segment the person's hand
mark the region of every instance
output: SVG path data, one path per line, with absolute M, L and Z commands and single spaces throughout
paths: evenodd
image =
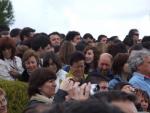
M 69 98 L 76 100 L 80 100 L 80 101 L 88 99 L 90 94 L 91 83 L 87 83 L 89 84 L 85 83 L 82 85 L 80 87 L 78 82 L 76 82 L 73 87 L 71 91 L 70 89 L 68 92 L 69 96 L 68 94 Z
M 73 88 L 74 83 L 75 82 L 69 79 L 71 78 L 66 78 L 68 79 L 63 80 L 61 84 L 60 85 L 60 89 L 67 92 Z
M 18 78 L 19 74 L 17 70 L 12 68 L 9 72 L 10 75 L 14 78 Z

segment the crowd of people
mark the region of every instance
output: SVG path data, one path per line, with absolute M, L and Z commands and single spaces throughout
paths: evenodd
M 106 35 L 98 35 L 97 41 L 90 33 L 86 33 L 82 37 L 78 31 L 69 31 L 66 35 L 58 32 L 54 32 L 47 34 L 43 32 L 37 34 L 35 29 L 28 27 L 22 29 L 16 28 L 10 30 L 8 26 L 4 25 L 0 25 L 0 79 L 13 81 L 17 80 L 28 83 L 28 95 L 30 99 L 27 106 L 23 109 L 23 113 L 115 113 L 136 113 L 141 111 L 148 112 L 150 111 L 150 36 L 144 36 L 141 40 L 139 37 L 139 31 L 136 29 L 131 29 L 122 42 L 118 36 L 107 37 Z M 0 88 L 0 113 L 7 113 L 7 103 L 5 91 Z

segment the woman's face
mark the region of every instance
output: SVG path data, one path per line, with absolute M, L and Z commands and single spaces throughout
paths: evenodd
M 141 99 L 141 106 L 145 112 L 148 108 L 149 102 L 148 104 L 148 99 L 145 99 L 143 96 Z
M 123 67 L 123 72 L 127 74 L 130 74 L 129 66 L 128 63 L 125 63 Z
M 12 49 L 10 48 L 6 48 L 6 49 L 2 51 L 3 57 L 7 59 L 10 59 L 12 54 Z
M 28 72 L 32 72 L 36 69 L 38 68 L 38 64 L 36 58 L 33 56 L 32 56 L 28 58 L 29 59 L 25 61 L 25 68 L 26 68 Z
M 86 51 L 85 56 L 85 62 L 87 63 L 91 63 L 94 59 L 94 55 L 93 50 L 90 49 Z
M 4 95 L 0 95 L 0 113 L 7 113 L 7 101 Z
M 57 71 L 57 66 L 53 61 L 52 59 L 49 59 L 49 64 L 48 68 L 50 68 L 55 74 Z
M 49 80 L 45 82 L 40 88 L 40 92 L 41 94 L 47 96 L 45 97 L 49 97 L 49 98 L 55 94 L 55 90 L 56 86 L 55 80 Z

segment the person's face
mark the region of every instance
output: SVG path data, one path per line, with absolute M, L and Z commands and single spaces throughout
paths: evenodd
M 131 73 L 130 72 L 128 63 L 125 63 L 123 67 L 123 72 L 127 74 Z
M 54 71 L 55 74 L 57 71 L 57 65 L 51 60 L 53 59 L 49 59 L 49 64 L 48 68 L 49 68 L 53 71 Z
M 98 64 L 99 69 L 102 71 L 107 71 L 111 69 L 111 59 L 107 56 L 100 56 Z
M 139 32 L 134 32 L 133 37 L 133 41 L 137 43 L 139 39 Z
M 3 57 L 7 59 L 10 59 L 12 54 L 12 49 L 10 48 L 6 48 L 6 49 L 2 51 Z
M 130 85 L 124 85 L 121 90 L 121 91 L 132 94 L 135 92 L 135 88 L 134 88 Z
M 107 43 L 107 39 L 108 38 L 104 37 L 100 40 L 100 43 L 102 43 L 106 44 Z
M 83 40 L 87 43 L 93 43 L 94 42 L 93 39 L 92 39 L 88 37 L 89 38 L 87 38 Z
M 54 46 L 60 46 L 61 38 L 57 35 L 51 35 L 50 37 L 50 41 L 53 47 Z
M 99 83 L 100 89 L 101 92 L 106 91 L 108 91 L 108 82 L 106 81 L 102 81 Z
M 45 96 L 50 98 L 52 96 L 55 94 L 55 90 L 56 86 L 55 80 L 49 80 L 45 82 L 39 89 L 40 89 L 40 93 L 43 95 L 45 95 Z
M 137 110 L 133 102 L 127 101 L 113 101 L 112 104 L 113 105 L 120 108 L 124 113 L 137 113 Z
M 7 101 L 4 95 L 0 95 L 0 113 L 7 113 Z
M 43 53 L 49 52 L 52 51 L 54 52 L 54 48 L 52 46 L 51 47 L 49 43 L 42 51 L 43 51 Z
M 81 39 L 80 35 L 76 35 L 73 39 L 73 41 L 72 41 L 74 45 L 77 45 L 81 40 Z
M 83 79 L 84 73 L 85 64 L 84 66 L 84 60 L 82 60 L 74 63 L 73 64 L 70 69 L 71 69 L 71 71 L 73 75 L 76 80 L 80 80 L 82 77 Z
M 28 72 L 32 72 L 36 69 L 38 68 L 38 64 L 36 58 L 33 56 L 32 56 L 28 58 L 29 59 L 25 61 L 25 68 L 26 68 Z
M 141 99 L 141 103 L 140 101 L 142 109 L 145 111 L 147 111 L 149 105 L 148 100 L 147 98 L 147 100 L 145 99 L 144 98 L 143 96 Z
M 150 56 L 148 56 L 144 58 L 144 63 L 138 66 L 138 71 L 143 74 L 149 76 L 150 76 Z
M 94 59 L 94 54 L 92 49 L 90 49 L 86 51 L 85 56 L 85 62 L 87 63 L 91 63 Z
M 32 39 L 35 33 L 34 32 L 30 32 L 29 36 L 29 40 Z

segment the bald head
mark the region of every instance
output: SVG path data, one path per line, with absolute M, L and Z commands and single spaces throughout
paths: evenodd
M 98 66 L 100 70 L 106 70 L 104 71 L 109 70 L 111 69 L 112 62 L 112 58 L 113 58 L 111 54 L 107 53 L 102 53 L 99 57 Z

